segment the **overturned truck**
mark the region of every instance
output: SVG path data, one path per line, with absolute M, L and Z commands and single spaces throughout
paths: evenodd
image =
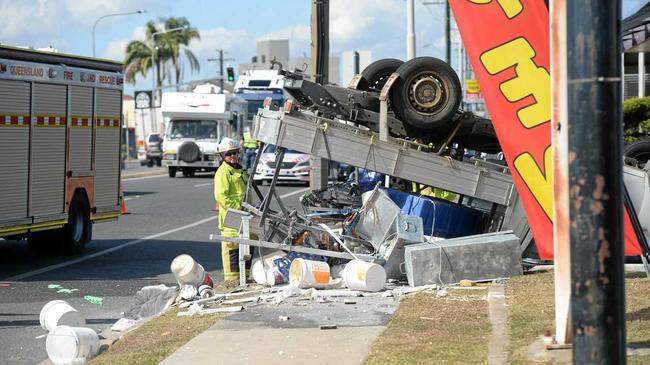
M 521 273 L 523 255 L 525 264 L 539 262 L 526 260 L 535 257 L 532 233 L 508 168 L 503 162 L 464 156 L 465 149 L 488 153 L 500 152 L 500 147 L 490 121 L 459 109 L 460 88 L 458 79 L 449 66 L 437 59 L 426 57 L 403 62 L 396 60 L 380 60 L 370 65 L 346 87 L 314 84 L 298 72 L 280 71 L 285 77 L 285 90 L 294 97 L 281 108 L 269 102 L 255 115 L 253 137 L 262 144 L 278 145 L 276 160 L 282 161 L 285 150 L 290 149 L 384 174 L 408 182 L 399 186 L 403 189 L 430 187 L 455 194 L 451 202 L 433 198 L 428 200 L 433 207 L 433 220 L 428 223 L 422 215 L 413 221 L 402 204 L 396 208 L 396 200 L 412 198 L 394 198 L 389 188 L 384 195 L 376 188 L 357 206 L 348 203 L 356 199 L 345 199 L 346 209 L 314 209 L 303 214 L 294 209 L 287 209 L 275 191 L 276 178 L 282 173 L 282 164 L 277 164 L 269 190 L 264 196 L 254 184 L 249 185 L 249 195 L 260 200 L 258 206 L 245 205 L 248 212 L 229 210 L 225 224 L 241 231 L 241 238 L 226 240 L 240 243 L 241 282 L 245 280 L 244 262 L 250 258 L 249 245 L 287 251 L 294 258 L 303 255 L 328 258 L 330 264 L 353 258 L 382 264 L 389 278 L 402 279 L 406 276 L 410 285 L 449 284 L 460 278 L 484 280 Z M 481 212 L 482 222 L 473 231 L 439 234 L 440 214 L 448 208 L 452 211 L 468 210 Z M 626 170 L 626 184 L 636 175 Z M 271 200 L 276 200 L 279 211 L 271 210 Z M 634 178 L 642 186 L 647 177 L 647 172 L 640 179 Z M 363 221 L 369 219 L 373 224 L 364 226 Z M 464 224 L 458 219 L 450 224 Z

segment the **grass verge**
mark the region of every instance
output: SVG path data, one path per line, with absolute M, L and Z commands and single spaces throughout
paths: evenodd
M 540 336 L 547 332 L 554 333 L 554 294 L 553 271 L 533 273 L 511 279 L 507 284 L 509 335 L 508 358 L 508 364 L 528 364 L 527 354 L 528 346 Z M 627 342 L 630 347 L 650 347 L 650 298 L 647 294 L 650 290 L 650 279 L 636 275 L 628 275 L 626 286 Z M 645 364 L 650 363 L 650 356 L 628 357 L 628 364 Z
M 421 293 L 404 300 L 390 322 L 387 328 L 374 342 L 364 364 L 368 365 L 377 364 L 482 364 L 487 363 L 488 337 L 491 329 L 488 317 L 488 304 L 485 298 L 488 290 L 450 290 L 447 297 L 437 298 L 433 293 Z
M 126 334 L 117 342 L 106 351 L 90 361 L 89 364 L 94 365 L 108 364 L 112 365 L 143 364 L 157 364 L 173 353 L 177 349 L 221 319 L 223 315 L 213 315 L 189 317 L 177 317 L 178 308 L 173 308 L 166 313 L 149 321 L 133 331 Z

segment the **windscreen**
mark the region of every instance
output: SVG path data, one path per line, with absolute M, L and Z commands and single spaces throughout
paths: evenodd
M 214 139 L 219 140 L 222 133 L 222 126 L 217 121 L 207 120 L 174 120 L 170 122 L 167 132 L 167 138 L 170 140 L 176 140 L 185 138 L 196 139 Z

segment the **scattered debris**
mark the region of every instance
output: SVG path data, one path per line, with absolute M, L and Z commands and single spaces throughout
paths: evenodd
M 344 302 L 344 304 L 353 304 L 351 305 L 357 304 L 357 301 L 348 299 L 347 298 Z
M 62 286 L 58 284 L 49 284 L 48 287 L 48 289 L 58 289 L 62 288 Z
M 77 289 L 72 289 L 62 288 L 57 291 L 57 293 L 62 294 L 71 294 L 79 290 Z
M 103 305 L 103 298 L 101 297 L 87 295 L 83 297 L 87 301 L 92 304 L 99 305 L 99 306 Z
M 278 319 L 280 321 L 287 321 L 291 318 L 288 316 L 279 316 Z
M 425 320 L 435 320 L 435 318 L 427 317 L 420 317 L 420 319 Z
M 1 282 L 0 283 L 0 288 L 9 288 L 13 285 L 11 283 Z
M 136 320 L 124 318 L 122 318 L 115 322 L 111 328 L 112 331 L 121 332 L 123 332 L 136 325 L 140 321 Z
M 128 319 L 139 320 L 157 315 L 168 309 L 174 302 L 178 293 L 178 288 L 174 287 L 168 287 L 163 284 L 144 287 L 138 291 L 134 297 L 130 307 L 124 312 L 124 317 Z
M 177 315 L 179 317 L 186 317 L 186 316 L 190 317 L 196 315 L 205 315 L 223 313 L 227 313 L 238 312 L 244 310 L 244 306 L 236 306 L 234 307 L 226 307 L 207 309 L 201 309 L 193 310 L 192 306 L 188 311 L 182 312 L 178 312 Z
M 321 325 L 320 324 L 319 329 L 323 330 L 327 330 L 336 329 L 338 328 L 337 325 Z
M 476 286 L 476 282 L 475 282 L 471 280 L 464 279 L 460 281 L 459 284 L 462 287 L 471 287 Z

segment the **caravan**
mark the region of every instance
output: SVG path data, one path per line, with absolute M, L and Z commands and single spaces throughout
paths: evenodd
M 163 93 L 161 107 L 165 125 L 165 131 L 163 143 L 163 163 L 168 169 L 169 177 L 174 177 L 179 170 L 185 177 L 191 177 L 198 171 L 217 171 L 218 163 L 216 156 L 218 143 L 224 137 L 232 136 L 233 126 L 246 114 L 246 102 L 240 98 L 227 94 L 215 94 L 215 87 L 201 85 L 192 92 L 175 92 Z

